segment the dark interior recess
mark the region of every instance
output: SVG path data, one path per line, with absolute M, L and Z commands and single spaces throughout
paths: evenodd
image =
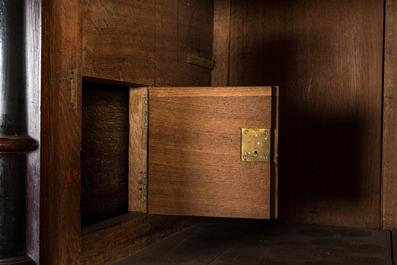
M 128 212 L 128 152 L 129 130 L 129 91 L 128 87 L 122 86 L 83 81 L 82 126 L 82 140 L 81 163 L 82 178 L 81 201 L 81 214 L 83 227 L 111 218 L 124 214 Z

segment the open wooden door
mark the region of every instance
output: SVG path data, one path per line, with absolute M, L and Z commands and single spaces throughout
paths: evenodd
M 149 109 L 147 185 L 143 177 L 138 184 L 142 193 L 142 185 L 147 192 L 147 210 L 148 214 L 198 216 L 269 219 L 277 217 L 277 153 L 278 131 L 278 87 L 171 87 L 161 88 L 149 88 Z M 251 142 L 251 147 L 242 151 L 242 142 Z M 138 92 L 136 102 L 143 100 L 138 96 L 144 94 Z M 138 109 L 135 113 L 143 113 L 145 109 Z M 137 174 L 142 174 L 143 170 L 136 169 Z M 142 121 L 138 121 L 138 127 L 142 127 Z

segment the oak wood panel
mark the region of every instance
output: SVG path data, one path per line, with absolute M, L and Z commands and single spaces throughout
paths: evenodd
M 132 82 L 147 85 L 210 85 L 211 71 L 200 66 L 189 64 L 186 59 L 188 54 L 196 53 L 201 57 L 208 60 L 212 59 L 213 1 L 172 0 L 126 1 L 86 0 L 84 6 L 83 33 L 83 75 L 87 76 Z
M 271 87 L 233 88 L 211 88 L 202 87 L 198 88 L 149 88 L 150 107 L 149 152 L 149 191 L 148 212 L 157 214 L 203 216 L 259 218 L 270 218 L 270 180 L 270 163 L 248 162 L 240 162 L 241 128 L 272 128 L 272 123 L 271 113 L 272 107 Z
M 148 97 L 148 87 L 143 87 L 141 88 L 130 88 L 129 101 L 129 162 L 128 185 L 128 210 L 130 211 L 147 212 L 147 202 L 142 200 L 142 173 L 147 173 L 147 148 L 148 128 L 143 128 L 143 100 Z
M 252 85 L 275 84 L 280 86 L 279 205 L 279 215 L 282 220 L 299 222 L 346 226 L 379 228 L 380 204 L 380 168 L 382 79 L 383 1 L 342 1 L 257 1 L 253 4 L 242 0 L 236 0 L 232 2 L 231 19 L 231 39 L 229 85 Z
M 230 49 L 229 51 L 230 43 L 230 22 L 231 18 L 230 14 L 231 4 L 231 0 L 214 0 L 214 18 L 213 41 L 213 59 L 216 63 L 213 72 L 212 70 L 211 86 L 224 86 L 228 85 L 229 63 Z
M 383 135 L 382 170 L 382 215 L 383 229 L 397 229 L 397 201 L 396 197 L 397 185 L 397 157 L 396 153 L 397 147 L 397 121 L 396 116 L 397 110 L 396 89 L 397 83 L 396 68 L 397 52 L 396 48 L 397 42 L 396 28 L 397 24 L 396 18 L 397 7 L 395 2 L 387 0 L 385 8 L 385 39 L 384 62 L 384 93 L 383 98 L 384 102 L 383 109 Z
M 83 19 L 83 75 L 108 79 L 133 82 L 144 84 L 148 83 L 152 85 L 155 74 L 155 38 L 154 31 L 155 17 L 153 13 L 155 9 L 155 0 L 143 1 L 125 1 L 119 0 L 113 1 L 99 0 L 89 0 L 84 2 Z
M 82 227 L 127 213 L 128 209 L 128 153 L 129 131 L 129 87 L 83 81 L 82 126 L 81 172 L 83 177 L 82 182 L 81 204 L 82 223 Z
M 82 264 L 97 265 L 111 264 L 126 256 L 133 253 L 132 251 L 142 248 L 148 245 L 148 239 L 147 235 L 149 228 L 147 217 L 143 216 L 141 217 L 135 218 L 129 221 L 120 223 L 101 230 L 96 231 L 82 236 L 82 249 L 83 251 Z
M 81 247 L 80 242 L 81 227 L 80 204 L 81 183 L 79 178 L 68 173 L 76 173 L 77 177 L 80 170 L 81 129 L 82 118 L 81 113 L 81 21 L 82 9 L 79 0 L 42 0 L 42 45 L 41 108 L 40 191 L 40 264 L 80 264 Z M 70 82 L 67 81 L 68 69 L 77 69 L 77 86 L 76 95 L 77 103 L 75 108 L 69 108 L 69 101 L 68 97 Z
M 83 23 L 83 74 L 85 78 L 124 81 L 135 84 L 156 85 L 171 85 L 175 86 L 186 85 L 210 85 L 211 71 L 200 66 L 192 65 L 187 62 L 187 55 L 193 53 L 205 59 L 212 59 L 212 36 L 213 0 L 197 1 L 188 0 L 156 1 L 130 1 L 118 0 L 114 1 L 96 0 L 88 0 L 83 2 L 84 6 Z M 181 217 L 147 217 L 150 222 L 150 232 L 143 235 L 153 241 L 167 235 L 170 231 L 177 231 L 182 225 L 186 223 L 186 219 Z M 90 248 L 83 248 L 82 252 L 84 257 L 97 255 L 92 262 L 102 262 L 100 256 L 107 256 L 106 262 L 113 262 L 115 258 L 119 258 L 124 255 L 129 255 L 127 243 L 122 247 L 119 243 L 117 251 L 98 240 L 102 247 L 96 246 L 95 240 L 91 242 Z M 103 241 L 112 238 L 112 228 L 103 233 Z M 127 237 L 132 234 L 128 226 L 123 226 L 124 233 Z M 84 258 L 87 263 L 90 259 Z
M 186 57 L 187 54 L 195 53 L 199 56 L 208 60 L 212 59 L 213 19 L 213 0 L 196 1 L 188 0 L 171 0 L 162 0 L 156 2 L 156 24 L 155 28 L 156 42 L 156 74 L 154 86 L 199 86 L 210 85 L 211 79 L 211 70 L 199 66 L 188 64 Z

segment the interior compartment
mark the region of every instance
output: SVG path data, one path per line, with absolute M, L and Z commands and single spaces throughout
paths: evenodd
M 81 190 L 81 218 L 83 227 L 111 218 L 128 213 L 128 152 L 129 130 L 129 87 L 88 81 L 83 81 L 82 126 L 82 139 L 81 162 L 82 181 Z

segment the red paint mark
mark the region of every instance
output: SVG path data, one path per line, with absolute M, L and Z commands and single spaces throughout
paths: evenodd
M 77 178 L 81 180 L 81 172 L 78 170 L 74 170 L 74 178 L 77 179 Z
M 65 185 L 65 189 L 67 188 L 68 184 L 72 184 L 72 183 L 76 182 L 77 179 L 80 179 L 81 181 L 81 174 L 80 170 L 75 170 L 69 169 L 67 173 L 67 180 Z

